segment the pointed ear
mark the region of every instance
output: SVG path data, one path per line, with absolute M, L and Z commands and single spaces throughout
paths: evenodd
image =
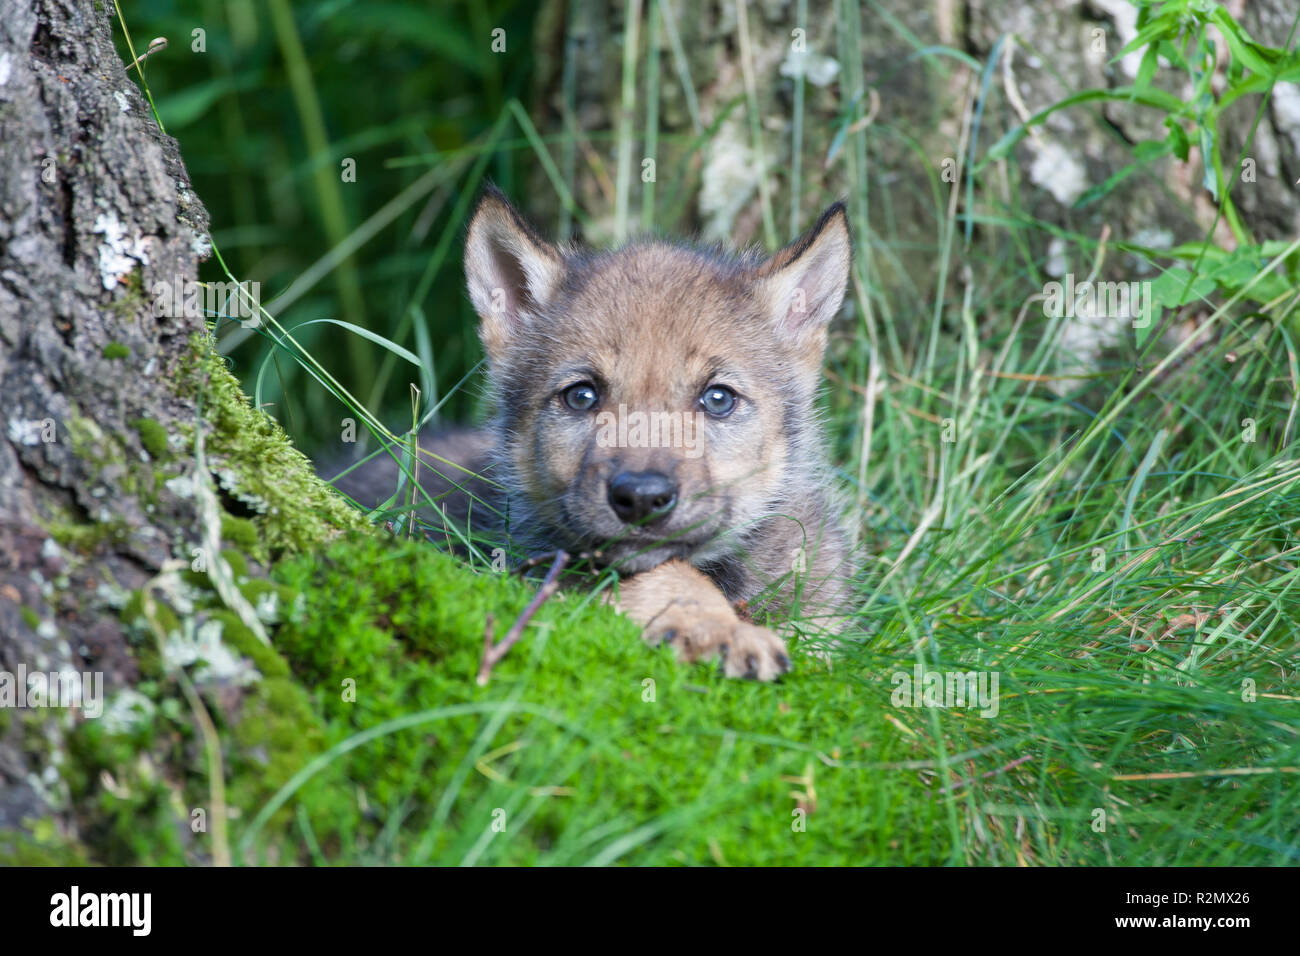
M 465 269 L 469 296 L 481 321 L 480 335 L 489 358 L 497 356 L 540 310 L 544 308 L 558 290 L 564 276 L 564 259 L 558 248 L 542 239 L 495 187 L 489 186 L 479 201 L 469 226 L 465 252 Z
M 827 327 L 841 307 L 848 280 L 851 257 L 851 244 L 845 207 L 842 202 L 830 206 L 807 233 L 774 255 L 756 270 L 758 296 L 778 334 L 813 362 L 820 362 L 827 338 Z

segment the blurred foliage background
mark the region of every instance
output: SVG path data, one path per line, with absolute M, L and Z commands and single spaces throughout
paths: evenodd
M 169 48 L 146 59 L 146 75 L 166 131 L 179 141 L 196 190 L 212 216 L 214 240 L 236 278 L 260 281 L 262 301 L 287 327 L 326 316 L 393 335 L 405 314 L 437 331 L 431 371 L 438 381 L 456 382 L 479 360 L 473 316 L 463 293 L 459 241 L 439 246 L 440 236 L 457 237 L 467 198 L 463 171 L 482 158 L 482 175 L 513 191 L 519 152 L 511 149 L 476 152 L 512 96 L 528 100 L 535 3 L 506 0 L 443 3 L 257 0 L 143 0 L 123 6 L 137 55 L 157 36 L 167 37 Z M 410 407 L 405 373 L 377 388 L 385 353 L 337 326 L 317 323 L 294 334 L 359 397 L 394 415 Z M 337 430 L 342 407 L 292 362 L 273 359 L 260 384 L 263 403 L 308 450 Z M 220 342 L 250 394 L 270 343 L 252 331 L 223 323 Z M 460 389 L 443 409 L 454 417 L 472 416 L 473 392 Z M 382 211 L 374 237 L 353 249 L 345 243 Z M 506 30 L 507 53 L 492 53 L 489 38 L 494 28 Z M 202 279 L 224 281 L 220 265 L 212 258 L 203 265 Z M 355 162 L 355 180 L 344 173 L 347 160 Z M 401 338 L 415 340 L 409 321 Z

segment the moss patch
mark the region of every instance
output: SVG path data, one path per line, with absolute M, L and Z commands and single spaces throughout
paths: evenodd
M 258 536 L 256 524 L 249 520 L 228 515 L 224 515 L 221 524 L 221 535 L 224 541 L 251 553 L 258 551 Z
M 689 667 L 640 641 L 637 627 L 578 589 L 549 600 L 483 689 L 475 681 L 488 614 L 499 637 L 532 597 L 537 582 L 473 571 L 427 545 L 361 533 L 276 564 L 269 582 L 237 573 L 237 585 L 257 607 L 277 607 L 269 648 L 207 592 L 204 576 L 186 574 L 192 619 L 220 625 L 221 644 L 255 665 L 260 678 L 241 689 L 202 682 L 189 664 L 221 736 L 232 849 L 241 862 L 454 863 L 577 863 L 600 857 L 642 862 L 841 862 L 890 858 L 886 842 L 905 822 L 918 842 L 936 825 L 941 804 L 862 808 L 872 801 L 872 773 L 814 767 L 814 753 L 835 753 L 855 736 L 875 743 L 874 759 L 915 759 L 926 751 L 885 724 L 887 693 L 864 711 L 861 680 L 851 671 L 832 681 L 809 659 L 780 687 L 728 681 L 709 666 Z M 190 816 L 196 807 L 212 812 L 211 790 L 195 719 L 155 651 L 139 691 L 152 701 L 153 717 L 113 729 L 105 722 L 77 728 L 72 792 L 84 811 L 93 857 L 101 862 L 200 862 L 211 858 L 210 833 L 191 833 Z M 816 835 L 791 838 L 792 779 L 807 775 L 821 805 Z M 277 792 L 309 765 L 315 770 L 272 808 Z M 139 596 L 128 602 L 123 618 L 139 631 Z M 137 651 L 143 661 L 152 638 L 140 633 Z M 160 618 L 169 631 L 187 623 L 174 615 Z M 632 839 L 651 820 L 652 831 Z
M 241 544 L 253 558 L 264 561 L 279 555 L 301 552 L 337 535 L 340 530 L 361 530 L 369 527 L 362 517 L 315 475 L 309 460 L 294 447 L 278 423 L 262 412 L 253 408 L 237 382 L 215 351 L 209 338 L 195 337 L 193 367 L 184 377 L 186 388 L 199 397 L 203 416 L 211 428 L 205 439 L 206 455 L 220 489 L 244 511 L 255 533 L 251 540 L 246 528 L 238 532 Z
M 153 459 L 157 461 L 165 461 L 171 457 L 167 433 L 164 427 L 155 420 L 147 418 L 139 418 L 130 423 L 139 435 L 143 446 Z
M 48 821 L 38 821 L 32 834 L 10 829 L 0 830 L 0 867 L 86 866 L 89 862 L 82 847 L 54 835 Z
M 72 521 L 49 521 L 45 526 L 50 535 L 58 544 L 71 551 L 84 555 L 89 555 L 104 547 L 111 547 L 125 543 L 129 537 L 129 529 L 122 519 L 112 519 L 106 522 L 94 523 L 79 523 Z
M 581 863 L 608 853 L 609 861 L 842 863 L 889 859 L 888 843 L 901 830 L 918 840 L 941 820 L 942 803 L 914 800 L 927 786 L 914 776 L 912 803 L 874 805 L 873 774 L 866 769 L 828 768 L 815 754 L 858 761 L 861 747 L 873 746 L 872 759 L 909 759 L 926 754 L 887 723 L 888 688 L 867 695 L 856 670 L 830 680 L 823 667 L 801 655 L 797 673 L 778 686 L 722 679 L 714 667 L 681 665 L 670 651 L 646 647 L 637 627 L 579 590 L 547 602 L 484 689 L 475 683 L 487 614 L 494 615 L 498 638 L 531 597 L 537 584 L 490 573 L 476 574 L 426 545 L 368 539 L 336 543 L 319 555 L 284 561 L 273 572 L 277 580 L 304 595 L 305 606 L 276 632 L 275 643 L 312 697 L 330 746 L 341 747 L 367 733 L 376 736 L 334 758 L 312 781 L 328 785 L 292 800 L 315 833 L 330 833 L 329 860 L 356 862 Z M 797 831 L 800 786 L 789 781 L 807 776 L 805 830 Z
M 245 820 L 321 748 L 322 726 L 306 691 L 291 679 L 288 663 L 275 649 L 262 643 L 235 614 L 222 607 L 206 576 L 186 572 L 171 591 L 188 610 L 183 617 L 155 594 L 155 617 L 163 636 L 162 642 L 144 615 L 144 596 L 134 592 L 121 613 L 143 678 L 133 690 L 134 716 L 122 700 L 110 701 L 104 719 L 80 722 L 69 741 L 72 769 L 67 781 L 96 861 L 117 865 L 132 863 L 172 864 L 209 862 L 214 856 L 212 820 L 197 829 L 193 821 L 218 811 L 197 719 L 177 680 L 176 667 L 183 666 L 198 689 L 220 739 L 228 821 Z M 214 627 L 224 652 L 247 659 L 256 670 L 250 683 L 242 686 L 212 675 L 203 656 L 187 663 L 179 662 L 173 643 L 183 636 Z M 271 582 L 246 578 L 241 563 L 236 583 L 253 602 L 270 594 L 286 609 L 295 603 L 292 591 Z M 288 863 L 293 858 L 292 841 L 281 832 L 289 824 L 286 813 L 273 816 L 268 838 L 269 858 Z

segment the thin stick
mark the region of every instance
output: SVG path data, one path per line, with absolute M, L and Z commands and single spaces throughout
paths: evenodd
M 522 577 L 534 568 L 543 563 L 548 559 L 552 559 L 555 553 L 547 551 L 527 558 L 514 568 L 512 573 Z M 576 555 L 566 555 L 566 558 L 574 559 L 578 561 L 599 561 L 603 556 L 600 550 L 580 552 Z
M 1014 768 L 1032 759 L 1033 754 L 1020 757 L 995 770 L 989 771 L 975 778 L 960 780 L 937 791 L 937 793 L 946 793 L 969 785 L 978 779 L 986 779 Z
M 478 686 L 486 686 L 493 668 L 520 638 L 524 629 L 541 606 L 558 588 L 558 576 L 570 557 L 564 550 L 557 550 L 552 564 L 540 588 L 500 642 L 494 644 L 494 621 L 492 615 L 488 615 L 485 631 L 483 655 L 477 677 Z

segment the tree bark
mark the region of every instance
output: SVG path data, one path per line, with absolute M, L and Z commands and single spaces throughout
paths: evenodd
M 100 674 L 107 699 L 134 685 L 140 672 L 122 617 L 123 604 L 166 568 L 191 567 L 192 554 L 209 539 L 196 507 L 194 437 L 197 429 L 207 436 L 209 468 L 228 508 L 218 518 L 223 524 L 242 509 L 259 537 L 272 517 L 283 523 L 296 490 L 278 504 L 252 494 L 254 475 L 235 450 L 242 437 L 223 433 L 221 395 L 227 423 L 251 411 L 212 353 L 202 316 L 155 316 L 154 284 L 195 281 L 199 259 L 209 253 L 206 212 L 193 192 L 175 141 L 164 134 L 113 46 L 114 5 L 96 0 L 4 0 L 0 21 L 0 305 L 0 393 L 4 399 L 5 433 L 0 438 L 0 672 Z M 87 714 L 75 708 L 21 709 L 12 701 L 0 709 L 0 834 L 37 831 L 74 843 L 79 839 L 77 815 L 69 804 L 64 743 Z M 260 432 L 262 458 L 279 448 L 307 483 L 311 470 L 276 428 L 242 423 L 242 430 Z

